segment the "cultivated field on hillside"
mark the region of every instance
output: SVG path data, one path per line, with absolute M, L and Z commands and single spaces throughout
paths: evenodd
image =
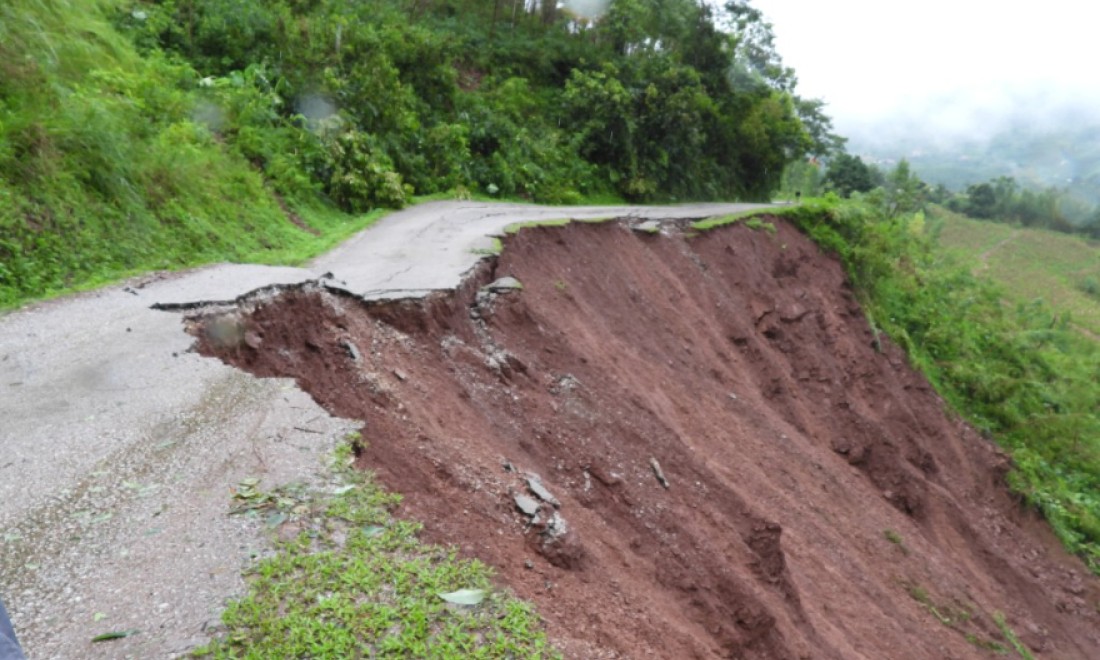
M 1006 292 L 1014 301 L 1026 303 L 1040 298 L 1059 313 L 1069 313 L 1074 324 L 1095 335 L 1100 335 L 1100 244 L 1082 237 L 974 219 L 940 210 L 935 217 L 942 222 L 939 229 L 939 244 L 949 252 L 974 263 L 975 272 L 986 275 L 1004 286 Z

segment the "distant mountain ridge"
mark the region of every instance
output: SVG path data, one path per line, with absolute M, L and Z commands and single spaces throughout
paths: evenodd
M 964 190 L 968 186 L 1002 176 L 1012 176 L 1024 187 L 1037 188 L 1056 187 L 1068 191 L 1071 196 L 1091 205 L 1100 204 L 1100 122 L 1037 127 L 1020 120 L 987 140 L 973 140 L 933 144 L 927 137 L 888 139 L 873 142 L 853 137 L 851 150 L 872 162 L 889 163 L 904 157 L 919 176 L 930 184 L 942 184 L 954 190 Z

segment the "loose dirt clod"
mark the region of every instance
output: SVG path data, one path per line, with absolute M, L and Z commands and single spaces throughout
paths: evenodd
M 560 501 L 556 499 L 542 483 L 539 475 L 528 475 L 526 479 L 527 486 L 531 493 L 543 501 L 557 508 L 561 506 Z
M 1100 658 L 1100 584 L 1006 488 L 1007 457 L 977 433 L 945 412 L 943 402 L 884 336 L 879 350 L 839 263 L 778 219 L 775 235 L 735 225 L 687 238 L 666 222 L 659 234 L 639 234 L 618 223 L 526 229 L 509 238 L 499 259 L 484 264 L 455 292 L 411 300 L 367 304 L 318 290 L 298 290 L 236 311 L 230 334 L 256 332 L 263 344 L 218 341 L 221 333 L 197 332 L 199 349 L 260 376 L 291 376 L 333 415 L 368 421 L 359 463 L 405 497 L 402 514 L 424 521 L 427 540 L 449 543 L 497 568 L 502 581 L 537 605 L 556 644 L 571 658 L 626 657 L 699 658 L 979 658 L 1018 639 L 1052 658 Z M 512 274 L 524 288 L 494 299 L 477 295 L 500 271 Z M 552 500 L 520 476 L 536 472 L 554 486 Z M 364 348 L 361 366 L 348 361 L 344 339 Z M 882 530 L 904 540 L 904 555 Z M 677 482 L 671 489 L 656 455 Z M 397 371 L 416 375 L 398 387 Z
M 663 472 L 662 468 L 656 458 L 650 457 L 649 463 L 658 481 L 665 489 L 669 489 L 669 483 Z

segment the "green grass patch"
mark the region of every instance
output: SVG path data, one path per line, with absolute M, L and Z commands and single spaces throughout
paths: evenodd
M 765 221 L 758 219 L 757 216 L 773 214 L 773 209 L 755 209 L 738 213 L 730 214 L 708 218 L 693 222 L 690 226 L 693 230 L 701 232 L 706 231 L 736 223 L 736 222 L 756 220 L 756 225 L 750 228 L 757 229 L 763 228 Z M 772 225 L 772 232 L 776 229 Z
M 908 548 L 904 543 L 903 539 L 899 533 L 891 529 L 886 529 L 883 533 L 885 539 L 892 544 L 898 547 L 904 555 L 908 556 L 910 552 Z
M 562 227 L 574 222 L 597 224 L 614 220 L 621 216 L 604 216 L 592 218 L 559 218 L 519 222 L 508 225 L 502 231 L 507 235 L 514 235 L 525 229 L 537 227 Z
M 572 219 L 564 218 L 560 219 L 555 219 L 539 221 L 529 221 L 513 223 L 506 226 L 503 230 L 506 235 L 513 235 L 518 233 L 524 229 L 538 227 L 558 227 L 568 225 Z
M 1034 660 L 1034 657 L 1025 645 L 1022 644 L 1012 628 L 1008 625 L 1004 614 L 1000 612 L 995 612 L 993 616 L 995 622 L 1003 635 L 1020 657 L 1026 660 Z
M 756 217 L 745 220 L 745 226 L 756 231 L 762 230 L 770 234 L 774 235 L 777 233 L 777 229 L 774 224 Z
M 454 550 L 423 543 L 416 538 L 421 525 L 392 517 L 391 511 L 401 498 L 378 487 L 369 476 L 345 466 L 339 470 L 345 482 L 329 495 L 265 494 L 242 488 L 237 504 L 251 515 L 265 516 L 271 526 L 290 522 L 302 530 L 294 539 L 281 543 L 277 554 L 259 562 L 250 572 L 248 594 L 230 603 L 222 616 L 226 631 L 211 643 L 194 651 L 193 656 L 218 658 L 365 657 L 466 658 L 549 658 L 560 657 L 547 643 L 540 620 L 531 606 L 494 587 L 491 570 L 479 561 L 459 558 Z M 341 449 L 338 464 L 347 466 L 348 446 Z M 475 603 L 461 606 L 447 601 L 444 597 Z

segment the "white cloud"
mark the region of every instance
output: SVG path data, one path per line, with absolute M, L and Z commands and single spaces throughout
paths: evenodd
M 985 128 L 1026 111 L 1046 112 L 1066 106 L 1090 109 L 1100 122 L 1100 71 L 1095 44 L 1100 26 L 1100 8 L 1079 0 L 1049 0 L 1039 3 L 932 0 L 898 3 L 869 0 L 794 1 L 788 0 L 753 0 L 773 25 L 780 55 L 798 73 L 800 94 L 824 99 L 841 132 L 858 131 L 860 125 L 913 115 L 924 118 L 928 125 L 947 132 Z

